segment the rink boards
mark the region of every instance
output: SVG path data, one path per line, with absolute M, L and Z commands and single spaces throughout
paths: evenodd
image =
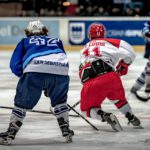
M 64 47 L 66 51 L 80 51 L 83 47 L 85 45 L 79 46 L 65 45 Z M 14 50 L 15 46 L 16 45 L 0 45 L 0 50 Z M 144 45 L 142 46 L 133 46 L 134 50 L 137 52 L 143 52 L 144 50 Z

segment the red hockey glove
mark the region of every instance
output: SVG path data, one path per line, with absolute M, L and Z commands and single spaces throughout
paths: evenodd
M 120 76 L 125 75 L 128 73 L 128 68 L 129 64 L 127 64 L 123 61 L 125 60 L 120 60 L 120 61 L 116 67 L 117 71 L 117 72 Z

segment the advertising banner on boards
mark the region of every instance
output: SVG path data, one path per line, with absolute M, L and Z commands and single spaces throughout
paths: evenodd
M 69 39 L 70 44 L 75 45 L 82 45 L 88 42 L 88 30 L 89 26 L 93 23 L 100 23 L 104 25 L 107 31 L 106 33 L 106 37 L 111 38 L 118 38 L 124 40 L 128 42 L 132 45 L 143 45 L 144 43 L 144 41 L 142 37 L 141 31 L 143 27 L 143 24 L 147 21 L 141 20 L 128 20 L 130 21 L 125 20 L 121 21 L 117 20 L 105 20 L 99 21 L 89 20 L 91 21 L 83 20 L 84 21 L 78 20 L 70 20 L 69 23 L 68 27 L 69 27 L 68 31 Z
M 27 20 L 5 20 L 7 19 L 3 20 L 1 18 L 0 25 L 0 44 L 11 45 L 18 43 L 21 39 L 25 37 L 24 29 L 26 28 L 30 20 L 26 19 Z M 58 37 L 59 35 L 59 21 L 41 20 L 43 24 L 47 27 L 49 31 L 49 35 L 52 37 Z

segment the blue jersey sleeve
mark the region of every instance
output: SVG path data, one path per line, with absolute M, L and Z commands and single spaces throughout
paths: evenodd
M 10 62 L 10 66 L 11 70 L 16 76 L 20 77 L 23 73 L 22 61 L 24 53 L 24 40 L 22 39 L 18 44 L 15 49 L 12 55 Z

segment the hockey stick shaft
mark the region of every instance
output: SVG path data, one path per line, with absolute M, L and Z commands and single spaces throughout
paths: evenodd
M 80 102 L 81 101 L 78 101 L 73 105 L 70 107 L 75 108 Z M 72 108 L 69 108 L 69 112 L 71 109 Z
M 46 111 L 34 110 L 29 110 L 29 112 L 37 113 L 46 114 L 52 114 L 54 113 Z M 14 108 L 12 107 L 4 106 L 0 106 L 1 109 L 8 109 L 12 110 Z M 68 116 L 75 117 L 80 117 L 77 115 L 70 115 Z
M 53 113 L 45 111 L 33 110 L 27 110 L 30 112 L 39 113 L 47 114 L 51 114 Z M 14 108 L 12 107 L 4 106 L 0 106 L 0 108 L 4 109 L 8 109 L 12 110 Z
M 68 104 L 67 104 L 70 109 L 72 110 L 84 120 L 92 127 L 96 130 L 98 131 L 99 129 L 95 126 L 83 116 L 72 107 Z

